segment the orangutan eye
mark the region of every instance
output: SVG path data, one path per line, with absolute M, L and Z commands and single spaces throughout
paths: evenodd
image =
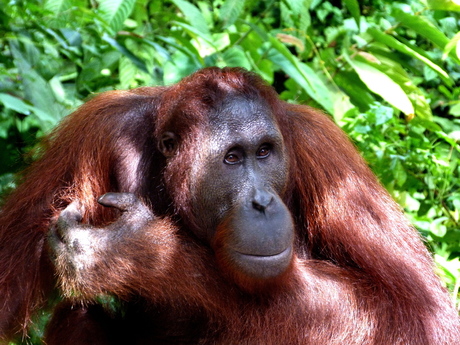
M 238 153 L 232 152 L 234 153 L 228 153 L 225 157 L 224 162 L 227 164 L 236 164 L 240 163 L 242 159 Z
M 271 153 L 271 149 L 270 145 L 263 144 L 259 149 L 256 154 L 257 158 L 264 159 L 262 158 L 267 158 L 270 154 Z

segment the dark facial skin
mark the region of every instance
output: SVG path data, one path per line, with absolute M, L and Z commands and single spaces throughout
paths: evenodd
M 195 231 L 196 235 L 214 246 L 220 248 L 219 254 L 226 257 L 227 265 L 251 279 L 260 279 L 275 278 L 286 270 L 292 258 L 294 229 L 290 213 L 280 197 L 285 189 L 288 172 L 288 164 L 283 144 L 283 139 L 268 107 L 259 101 L 246 100 L 240 97 L 228 100 L 210 120 L 209 129 L 205 135 L 203 147 L 208 149 L 197 156 L 191 171 L 191 194 L 194 198 L 192 208 L 199 223 Z

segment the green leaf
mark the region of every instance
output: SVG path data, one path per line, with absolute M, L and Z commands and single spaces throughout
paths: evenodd
M 452 260 L 448 260 L 438 254 L 435 254 L 434 257 L 436 263 L 442 270 L 446 275 L 455 282 L 460 279 L 460 261 L 458 257 Z
M 164 73 L 164 85 L 170 85 L 176 83 L 186 76 L 194 72 L 198 69 L 204 67 L 203 65 L 197 65 L 196 61 L 187 55 L 180 51 L 176 51 L 173 55 L 171 60 L 166 62 L 163 67 Z
M 305 1 L 300 0 L 285 0 L 289 7 L 293 13 L 293 14 L 297 15 L 301 14 L 302 10 L 305 5 Z
M 133 64 L 129 58 L 122 56 L 119 61 L 119 73 L 120 85 L 122 89 L 128 89 L 132 87 L 132 83 L 135 79 L 136 73 L 137 75 L 138 70 L 134 64 Z
M 56 76 L 52 78 L 48 82 L 51 89 L 52 90 L 56 100 L 61 103 L 65 103 L 66 101 L 66 93 L 63 86 L 61 82 L 57 76 Z
M 20 99 L 16 97 L 4 93 L 0 93 L 0 101 L 5 107 L 14 111 L 20 114 L 28 115 L 33 114 L 40 120 L 48 124 L 43 127 L 50 128 L 53 123 L 54 125 L 57 120 L 48 114 L 48 113 L 41 110 L 26 103 Z
M 460 11 L 460 4 L 458 0 L 427 0 L 427 4 L 429 8 L 434 10 L 453 11 Z
M 128 18 L 132 11 L 134 7 L 136 0 L 98 0 L 100 13 L 101 11 L 101 16 L 107 23 L 114 32 L 118 32 L 123 26 L 124 21 Z
M 359 29 L 360 25 L 360 11 L 359 4 L 357 0 L 343 0 L 347 8 L 355 20 L 358 27 Z
M 291 52 L 280 42 L 276 38 L 271 36 L 269 39 L 271 44 L 276 51 L 270 50 L 268 54 L 268 57 L 274 64 L 279 66 L 305 90 L 309 96 L 310 96 L 324 108 L 328 112 L 334 115 L 334 105 L 328 89 L 321 79 L 316 74 L 310 67 L 303 63 L 299 62 L 297 58 L 291 54 Z
M 446 227 L 443 223 L 447 220 L 447 217 L 442 217 L 435 219 L 431 222 L 430 227 L 430 232 L 436 236 L 438 237 L 442 237 L 446 235 L 447 228 Z
M 5 107 L 14 111 L 21 114 L 29 114 L 30 112 L 29 105 L 25 103 L 25 102 L 18 98 L 4 93 L 0 93 L 0 103 L 2 103 Z
M 30 108 L 33 114 L 41 121 L 43 125 L 43 129 L 47 130 L 52 128 L 56 123 L 56 118 L 48 113 L 38 108 L 31 106 L 30 107 Z M 61 115 L 63 114 L 59 114 L 57 115 Z
M 358 61 L 363 62 L 379 70 L 385 74 L 398 84 L 409 98 L 414 107 L 417 116 L 429 121 L 433 121 L 430 105 L 424 95 L 423 91 L 414 84 L 411 77 L 404 68 L 403 68 L 398 60 L 393 60 L 396 58 L 395 54 L 388 54 L 385 56 L 378 53 L 373 54 L 361 52 L 353 57 Z
M 220 9 L 220 18 L 223 23 L 223 29 L 227 28 L 233 24 L 239 17 L 242 13 L 244 9 L 245 4 L 245 0 L 225 0 Z
M 456 117 L 460 117 L 460 103 L 458 103 L 453 105 L 452 105 L 449 110 L 449 114 Z
M 393 168 L 393 175 L 398 186 L 403 186 L 407 179 L 407 173 L 404 168 L 400 160 L 396 160 Z
M 244 24 L 249 26 L 262 40 L 263 41 L 268 41 L 269 37 L 269 36 L 265 30 L 257 25 L 249 21 L 242 21 Z
M 419 60 L 435 71 L 448 85 L 452 85 L 452 81 L 446 71 L 445 71 L 439 66 L 424 56 L 415 51 L 406 45 L 400 42 L 395 38 L 387 34 L 383 33 L 378 29 L 371 26 L 367 31 L 376 41 L 383 43 L 392 48 Z
M 311 18 L 309 8 L 311 1 L 309 0 L 285 0 L 287 7 L 281 0 L 281 14 L 284 19 L 289 27 L 294 27 L 300 32 L 304 32 L 310 27 L 311 23 Z
M 151 47 L 155 50 L 156 54 L 166 61 L 171 59 L 170 53 L 164 47 L 157 43 L 146 39 L 142 39 L 142 43 L 144 43 Z
M 197 65 L 202 65 L 203 61 L 198 51 L 190 42 L 190 40 L 180 35 L 176 35 L 173 31 L 170 36 L 173 37 L 167 37 L 157 36 L 156 38 L 169 46 L 173 47 L 186 55 L 191 59 L 194 60 Z
M 418 33 L 420 36 L 424 37 L 429 40 L 442 49 L 444 49 L 449 42 L 448 37 L 429 20 L 425 17 L 420 15 L 415 15 L 403 12 L 401 9 L 395 8 L 392 12 L 393 16 L 404 25 Z M 452 52 L 452 57 L 457 60 L 457 57 L 455 56 L 455 52 Z M 451 52 L 449 50 L 447 53 Z
M 227 32 L 223 32 L 225 33 L 220 33 L 212 34 L 212 45 L 215 49 L 218 52 L 222 51 L 227 48 L 230 44 L 230 38 Z
M 370 105 L 375 102 L 374 96 L 360 79 L 358 75 L 353 71 L 341 71 L 334 75 L 334 80 L 339 87 L 350 97 L 352 103 L 356 105 L 359 109 L 359 110 L 363 112 L 367 111 Z
M 203 35 L 209 36 L 210 32 L 204 17 L 198 8 L 189 2 L 182 0 L 172 0 L 175 5 L 179 8 L 189 23 L 198 31 Z
M 73 5 L 71 0 L 47 0 L 43 5 L 45 9 L 48 13 L 47 24 L 48 28 L 64 28 L 68 26 L 68 22 L 73 18 L 71 14 L 72 5 Z
M 190 36 L 202 38 L 206 43 L 212 46 L 213 46 L 213 41 L 211 35 L 207 33 L 204 33 L 200 30 L 194 26 L 185 23 L 173 21 L 172 23 L 183 28 Z
M 24 46 L 20 45 L 18 41 L 10 40 L 10 48 L 16 64 L 22 79 L 22 86 L 24 90 L 25 98 L 32 104 L 29 108 L 37 117 L 41 122 L 42 129 L 49 130 L 60 119 L 63 112 L 63 108 L 60 104 L 56 102 L 53 91 L 49 83 L 38 73 L 40 71 L 34 65 L 34 68 L 29 60 L 28 52 L 33 51 L 29 45 L 29 43 L 24 43 Z M 31 60 L 34 62 L 38 57 L 37 57 Z
M 349 59 L 347 60 L 357 73 L 361 79 L 371 91 L 379 95 L 390 104 L 403 112 L 404 114 L 409 115 L 414 114 L 414 108 L 408 97 L 399 85 L 384 73 L 377 69 L 363 62 Z
M 233 47 L 231 48 L 226 50 L 222 55 L 223 60 L 226 66 L 235 67 L 243 67 L 247 69 L 251 69 L 251 64 L 247 58 L 245 53 L 244 52 L 240 47 Z
M 49 11 L 56 15 L 58 15 L 72 6 L 71 1 L 67 0 L 47 0 L 44 4 L 44 8 Z
M 441 48 L 445 47 L 449 40 L 434 24 L 425 17 L 419 15 L 415 15 L 403 12 L 401 9 L 396 8 L 392 10 L 392 15 L 405 26 L 415 31 L 420 35 L 426 38 Z
M 460 32 L 458 32 L 446 45 L 444 49 L 443 55 L 443 59 L 445 59 L 449 53 L 455 49 L 455 53 L 457 58 L 460 59 Z
M 132 61 L 133 64 L 135 65 L 141 70 L 147 73 L 149 73 L 149 72 L 146 65 L 144 61 L 143 61 L 122 44 L 121 44 L 117 41 L 106 34 L 104 34 L 102 38 L 102 39 L 108 43 L 117 50 Z
M 414 107 L 416 116 L 428 121 L 433 121 L 433 116 L 432 111 L 430 105 L 430 103 L 423 94 L 422 90 L 418 89 L 416 90 L 418 91 L 408 94 L 408 95 Z

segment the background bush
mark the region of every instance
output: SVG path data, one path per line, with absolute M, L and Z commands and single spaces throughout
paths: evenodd
M 124 89 L 147 85 L 168 85 L 205 66 L 240 66 L 255 71 L 272 84 L 286 101 L 310 105 L 325 110 L 349 134 L 384 185 L 405 210 L 410 219 L 427 240 L 427 244 L 433 252 L 441 274 L 454 299 L 458 301 L 460 281 L 460 169 L 459 165 L 460 113 L 460 32 L 460 6 L 457 1 L 406 1 L 368 0 L 360 1 L 285 0 L 279 1 L 237 0 L 195 1 L 175 0 L 38 0 L 16 1 L 0 0 L 0 194 L 14 187 L 13 174 L 30 160 L 24 154 L 64 116 L 72 111 L 91 94 L 114 89 Z

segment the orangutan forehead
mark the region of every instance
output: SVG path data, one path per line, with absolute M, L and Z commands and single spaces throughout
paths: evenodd
M 262 125 L 266 125 L 274 122 L 274 118 L 271 110 L 267 103 L 263 99 L 259 98 L 246 97 L 239 95 L 229 95 L 210 115 L 210 124 L 213 126 L 230 126 L 235 127 L 242 126 L 245 124 L 255 124 L 259 123 Z

